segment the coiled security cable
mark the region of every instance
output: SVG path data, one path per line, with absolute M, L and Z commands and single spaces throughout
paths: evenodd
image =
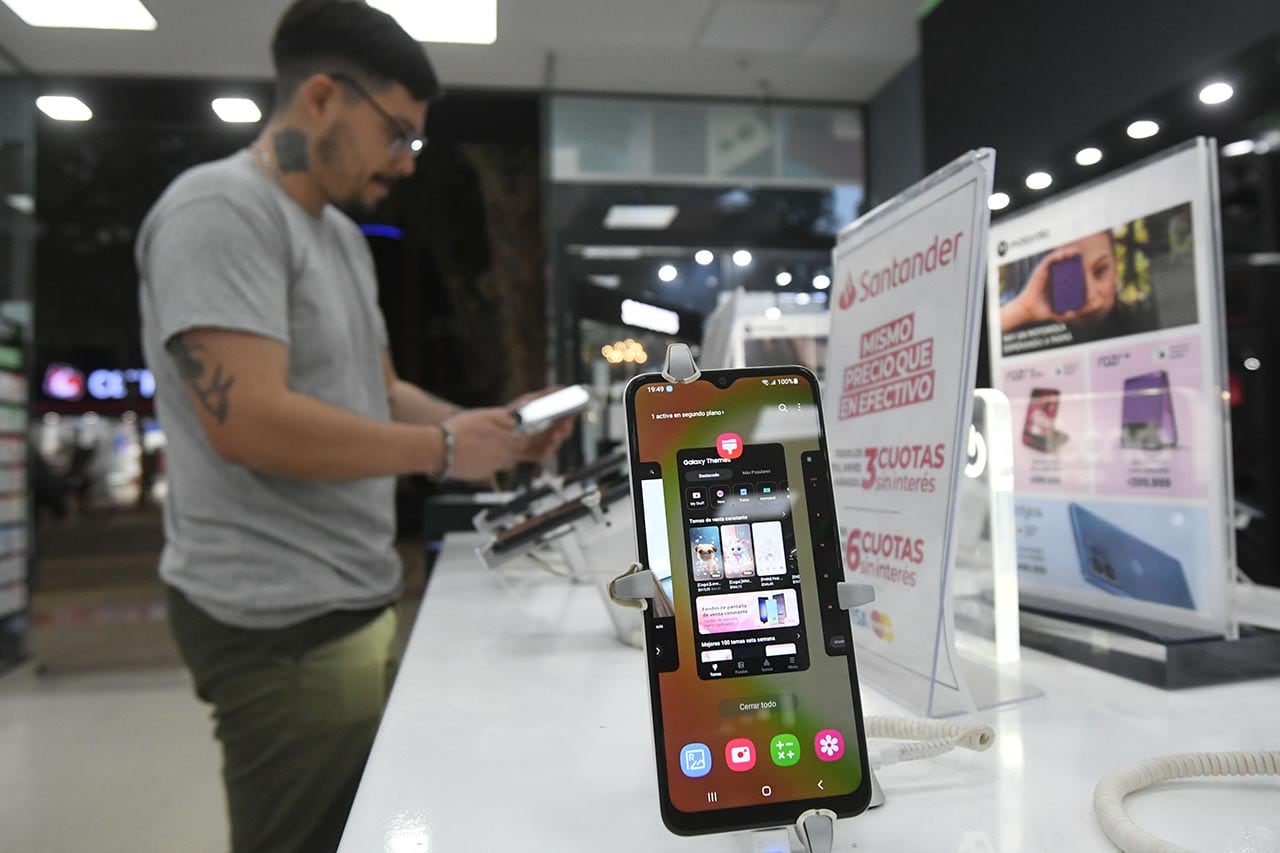
M 1109 774 L 1099 781 L 1094 792 L 1094 810 L 1096 818 L 1107 837 L 1124 853 L 1192 853 L 1141 829 L 1126 813 L 1122 802 L 1127 795 L 1165 782 L 1203 776 L 1280 776 L 1280 751 L 1260 751 L 1256 752 L 1193 753 L 1161 756 L 1123 767 Z
M 867 738 L 885 738 L 900 741 L 883 747 L 871 756 L 873 766 L 878 768 L 901 762 L 929 758 L 949 752 L 958 747 L 976 751 L 985 751 L 994 743 L 995 735 L 994 730 L 985 725 L 968 725 L 952 721 L 941 721 L 883 716 L 869 716 L 863 721 Z

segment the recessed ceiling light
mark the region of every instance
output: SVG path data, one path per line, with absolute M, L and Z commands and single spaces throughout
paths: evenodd
M 1256 371 L 1260 369 L 1262 365 L 1259 359 L 1251 356 L 1244 360 L 1244 366 L 1246 370 L 1252 371 Z
M 1226 157 L 1234 157 L 1253 153 L 1255 149 L 1255 142 L 1249 138 L 1226 144 L 1221 150 L 1222 155 Z
M 765 310 L 765 317 L 770 320 L 777 320 L 781 318 L 782 314 L 781 309 L 775 306 L 771 306 Z
M 804 306 L 809 304 L 811 300 L 811 295 L 808 293 L 803 291 L 796 294 L 795 299 L 796 304 L 799 305 Z
M 35 213 L 35 200 L 32 195 L 23 193 L 17 194 L 9 194 L 5 196 L 5 201 L 8 206 L 21 213 L 28 215 Z
M 255 123 L 261 120 L 262 113 L 254 101 L 246 98 L 217 98 L 212 101 L 212 109 L 221 120 L 228 123 Z
M 791 273 L 786 271 L 780 271 L 775 278 L 776 284 L 781 287 L 786 287 L 792 283 L 793 278 Z
M 825 290 L 830 287 L 831 283 L 830 277 L 824 274 L 817 274 L 812 281 L 812 286 L 818 290 Z
M 1075 162 L 1081 166 L 1090 166 L 1099 163 L 1103 157 L 1102 151 L 1095 147 L 1087 147 L 1078 151 L 1075 156 Z
M 1223 103 L 1229 100 L 1233 97 L 1234 93 L 1233 87 L 1228 83 L 1220 81 L 1216 81 L 1205 86 L 1199 91 L 1199 100 L 1206 105 L 1215 105 Z
M 637 260 L 643 256 L 643 251 L 641 247 L 633 246 L 584 246 L 581 250 L 581 257 L 588 260 Z
M 1010 197 L 1007 193 L 1001 192 L 995 192 L 989 196 L 988 203 L 989 210 L 996 211 L 1001 210 L 1007 207 L 1010 203 Z
M 63 121 L 85 122 L 92 118 L 93 113 L 85 103 L 73 96 L 58 96 L 49 95 L 38 97 L 36 101 L 37 107 L 49 117 L 56 120 Z
M 623 324 L 643 328 L 662 333 L 673 335 L 678 334 L 680 326 L 678 313 L 674 311 L 631 299 L 626 299 L 621 302 L 620 313 L 620 318 Z
M 678 207 L 673 205 L 613 205 L 609 209 L 604 220 L 604 228 L 615 229 L 660 230 L 668 228 L 679 212 Z
M 1052 177 L 1048 172 L 1038 171 L 1032 173 L 1026 177 L 1025 183 L 1028 188 L 1035 191 L 1046 189 L 1051 185 L 1053 181 Z
M 707 266 L 714 262 L 715 258 L 714 254 L 710 250 L 699 250 L 695 255 L 695 261 L 702 266 Z
M 752 256 L 750 252 L 746 250 L 738 250 L 733 253 L 732 258 L 734 264 L 739 267 L 745 267 L 750 265 L 752 261 Z
M 670 264 L 666 264 L 659 268 L 658 275 L 659 279 L 665 283 L 669 283 L 675 280 L 678 276 L 678 272 L 675 266 Z
M 497 0 L 467 0 L 460 2 L 453 0 L 367 0 L 368 5 L 381 10 L 392 16 L 415 40 L 422 42 L 491 45 L 497 40 Z
M 1149 120 L 1139 120 L 1131 123 L 1126 130 L 1128 136 L 1134 139 L 1146 139 L 1155 136 L 1159 131 L 1159 126 L 1155 121 Z
M 14 13 L 30 26 L 41 27 L 150 31 L 156 29 L 158 23 L 140 0 L 2 0 Z

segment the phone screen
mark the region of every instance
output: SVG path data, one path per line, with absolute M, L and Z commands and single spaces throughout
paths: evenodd
M 1055 424 L 1060 396 L 1058 390 L 1037 388 L 1032 390 L 1024 426 L 1023 443 L 1038 450 L 1046 451 L 1053 449 L 1055 443 Z
M 646 632 L 663 818 L 673 832 L 692 833 L 786 823 L 818 802 L 844 816 L 861 812 L 870 795 L 848 615 L 839 608 L 836 586 L 843 578 L 817 384 L 808 370 L 788 368 L 707 372 L 692 384 L 670 384 L 655 374 L 633 379 L 626 396 L 640 557 L 672 601 L 671 617 L 646 611 Z

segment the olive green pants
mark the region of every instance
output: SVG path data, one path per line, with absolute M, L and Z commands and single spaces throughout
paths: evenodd
M 183 658 L 194 679 L 196 695 L 212 705 L 216 736 L 221 744 L 233 853 L 328 853 L 336 850 L 394 677 L 395 609 L 330 614 L 279 630 L 247 630 L 220 624 L 172 588 L 169 592 L 169 622 Z

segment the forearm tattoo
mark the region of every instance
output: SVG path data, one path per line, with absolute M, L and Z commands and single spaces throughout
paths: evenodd
M 308 139 L 301 129 L 287 127 L 275 134 L 273 141 L 274 152 L 277 166 L 282 173 L 305 172 L 308 168 Z
M 214 367 L 211 376 L 207 365 L 208 351 L 204 346 L 196 344 L 186 344 L 180 336 L 172 339 L 166 348 L 174 359 L 181 376 L 203 408 L 220 424 L 224 423 L 229 414 L 229 392 L 235 381 L 235 377 L 224 373 L 223 365 L 219 364 Z

